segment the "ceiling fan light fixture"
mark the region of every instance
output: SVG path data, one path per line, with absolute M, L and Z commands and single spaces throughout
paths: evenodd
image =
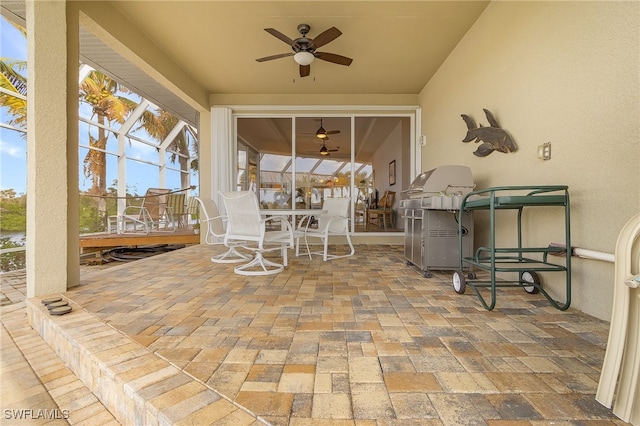
M 325 145 L 323 145 L 323 146 L 320 150 L 321 155 L 329 155 L 329 152 Z
M 315 57 L 311 52 L 305 51 L 299 51 L 301 52 L 297 52 L 294 56 L 294 60 L 300 65 L 305 66 L 309 65 L 314 61 Z
M 328 137 L 328 135 L 325 129 L 321 127 L 321 128 L 318 129 L 316 133 L 316 137 L 320 139 L 327 139 Z

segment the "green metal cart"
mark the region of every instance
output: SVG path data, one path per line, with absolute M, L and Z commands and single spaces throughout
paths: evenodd
M 453 274 L 453 289 L 459 294 L 463 294 L 468 286 L 474 290 L 485 309 L 492 310 L 496 304 L 496 288 L 501 287 L 520 287 L 530 294 L 541 293 L 557 309 L 566 310 L 571 304 L 571 255 L 570 232 L 570 207 L 568 187 L 563 185 L 549 185 L 545 186 L 503 186 L 474 191 L 467 194 L 462 198 L 458 223 L 461 228 L 463 212 L 478 210 L 488 210 L 490 217 L 490 247 L 477 247 L 474 256 L 468 257 L 460 256 L 459 267 Z M 565 246 L 522 247 L 522 215 L 524 209 L 535 206 L 550 207 L 556 206 L 564 208 Z M 496 237 L 495 233 L 496 215 L 497 210 L 517 210 L 517 247 L 496 247 Z M 537 272 L 564 272 L 566 280 L 565 301 L 556 301 L 543 288 Z M 517 278 L 511 280 L 497 279 L 496 274 L 506 272 L 517 273 Z M 474 269 L 488 271 L 490 275 L 490 280 L 477 279 Z M 490 288 L 491 299 L 489 303 L 478 290 L 483 287 Z M 565 264 L 550 262 L 549 255 L 562 256 Z M 459 229 L 459 253 L 463 253 L 461 249 L 463 230 Z M 463 272 L 466 268 L 470 272 L 465 276 Z

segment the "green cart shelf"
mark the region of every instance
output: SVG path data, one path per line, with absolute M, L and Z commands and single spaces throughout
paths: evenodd
M 549 185 L 545 186 L 503 186 L 474 191 L 467 194 L 462 198 L 458 222 L 461 226 L 464 212 L 479 210 L 488 210 L 490 217 L 490 247 L 478 247 L 472 257 L 459 256 L 459 269 L 453 273 L 453 285 L 456 292 L 463 295 L 468 285 L 474 290 L 485 309 L 492 310 L 496 304 L 496 288 L 501 287 L 522 287 L 528 294 L 541 293 L 558 310 L 567 310 L 571 302 L 571 255 L 570 232 L 570 207 L 568 187 L 563 185 Z M 537 206 L 548 207 L 558 206 L 564 209 L 565 243 L 563 247 L 554 246 L 546 247 L 522 247 L 522 215 L 524 209 Z M 497 210 L 517 210 L 517 247 L 496 247 L 495 226 L 495 215 Z M 537 272 L 564 272 L 566 281 L 564 302 L 555 300 L 543 289 Z M 512 272 L 517 274 L 517 278 L 512 280 L 496 280 L 496 273 Z M 490 275 L 490 280 L 477 279 L 474 269 L 488 271 Z M 491 299 L 489 303 L 478 290 L 483 287 L 490 288 Z M 552 263 L 549 258 L 549 254 L 564 257 L 564 264 Z M 462 253 L 462 229 L 458 229 L 460 253 Z M 462 273 L 466 269 L 470 271 L 466 276 Z

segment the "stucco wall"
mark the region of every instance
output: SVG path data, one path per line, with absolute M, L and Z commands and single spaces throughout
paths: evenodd
M 444 164 L 462 164 L 471 167 L 478 188 L 506 185 L 568 184 L 570 189 L 571 206 L 572 246 L 613 253 L 618 234 L 623 225 L 640 209 L 640 104 L 640 2 L 492 2 L 419 96 L 419 102 L 423 110 L 423 132 L 427 137 L 427 146 L 423 153 L 423 171 Z M 600 261 L 573 258 L 573 307 L 605 320 L 610 319 L 613 287 L 613 264 Z M 511 154 L 495 152 L 484 158 L 473 156 L 478 144 L 461 142 L 466 133 L 466 126 L 459 114 L 468 114 L 486 126 L 483 108 L 491 109 L 501 126 L 513 136 L 519 151 Z M 543 245 L 564 240 L 555 224 L 561 224 L 561 213 L 546 208 L 527 217 L 526 245 Z M 550 285 L 556 294 L 563 295 L 563 275 L 543 274 L 543 282 Z M 500 239 L 513 235 L 513 221 L 506 217 L 499 223 Z M 551 141 L 551 160 L 543 161 L 536 157 L 537 146 Z M 485 221 L 477 216 L 476 243 L 481 242 Z

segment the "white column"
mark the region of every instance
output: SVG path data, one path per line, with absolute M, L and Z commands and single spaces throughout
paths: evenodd
M 229 191 L 233 188 L 232 183 L 235 167 L 233 151 L 235 145 L 232 138 L 234 133 L 233 131 L 232 112 L 230 108 L 222 107 L 215 107 L 211 109 L 212 136 L 211 141 L 211 166 L 213 169 L 211 173 L 211 198 L 218 201 L 218 205 L 222 205 L 221 201 L 218 197 L 218 191 Z M 200 142 L 202 147 L 202 139 Z
M 77 103 L 73 130 L 68 126 L 73 117 L 69 99 L 77 99 L 78 81 L 77 50 L 75 50 L 75 70 L 69 73 L 69 51 L 67 47 L 67 21 L 65 1 L 36 1 L 28 0 L 26 6 L 28 57 L 28 84 L 27 111 L 28 117 L 27 162 L 27 297 L 31 297 L 63 292 L 79 281 L 78 239 L 77 136 Z M 72 34 L 77 35 L 77 25 Z M 71 97 L 69 90 L 75 91 Z

